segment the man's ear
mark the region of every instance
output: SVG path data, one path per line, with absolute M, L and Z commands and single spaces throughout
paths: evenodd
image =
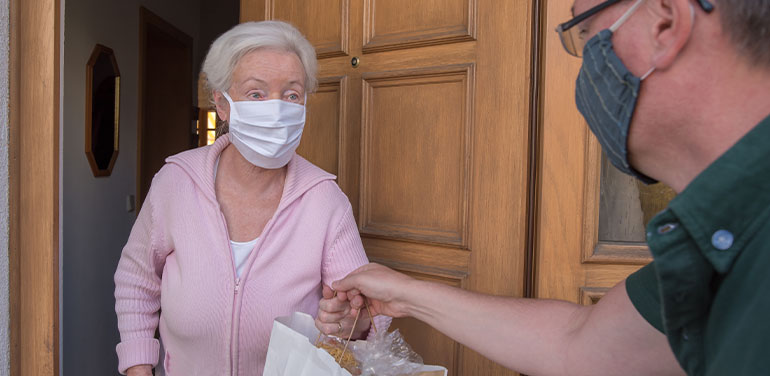
M 228 121 L 229 115 L 229 103 L 223 95 L 221 91 L 215 90 L 213 93 L 213 97 L 217 112 L 220 119 L 224 121 Z
M 648 0 L 648 7 L 653 14 L 654 20 L 652 24 L 651 35 L 653 39 L 653 47 L 652 66 L 658 69 L 667 69 L 675 60 L 690 38 L 693 31 L 694 17 L 694 9 L 689 0 Z

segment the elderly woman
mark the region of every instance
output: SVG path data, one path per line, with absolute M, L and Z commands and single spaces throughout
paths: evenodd
M 353 329 L 354 313 L 343 295 L 335 297 L 327 286 L 367 262 L 348 199 L 334 182 L 334 177 L 295 154 L 305 123 L 307 93 L 315 89 L 317 64 L 313 47 L 295 28 L 283 22 L 269 21 L 240 24 L 218 38 L 212 45 L 203 66 L 220 117 L 227 122 L 230 130 L 212 145 L 170 156 L 155 178 L 123 252 L 115 276 L 116 309 L 121 340 L 117 347 L 120 373 L 148 376 L 159 359 L 159 341 L 154 338 L 158 325 L 164 346 L 163 362 L 168 375 L 262 375 L 273 319 L 296 311 L 317 314 L 317 326 L 327 333 L 365 337 L 371 324 L 364 314 Z

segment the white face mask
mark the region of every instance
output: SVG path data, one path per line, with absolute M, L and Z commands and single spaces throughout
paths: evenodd
M 304 105 L 278 100 L 254 101 L 244 101 L 234 102 L 226 92 L 221 92 L 230 104 L 229 125 L 230 141 L 249 162 L 259 167 L 270 169 L 280 168 L 286 165 L 299 145 L 305 122 L 306 109 Z

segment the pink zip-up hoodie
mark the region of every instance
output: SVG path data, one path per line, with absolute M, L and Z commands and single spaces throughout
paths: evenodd
M 262 375 L 273 319 L 298 310 L 316 316 L 321 293 L 321 282 L 329 285 L 367 262 L 349 201 L 334 181 L 334 177 L 295 154 L 288 165 L 283 194 L 275 214 L 265 226 L 240 278 L 236 277 L 225 220 L 215 196 L 214 171 L 218 156 L 230 142 L 226 134 L 212 145 L 184 152 L 168 158 L 164 167 L 157 173 L 122 254 L 115 276 L 116 310 L 121 341 L 116 348 L 119 359 L 119 372 L 140 364 L 156 365 L 159 358 L 159 342 L 154 337 L 158 325 L 165 349 L 164 366 L 168 375 Z M 377 317 L 377 328 L 387 328 L 390 319 Z

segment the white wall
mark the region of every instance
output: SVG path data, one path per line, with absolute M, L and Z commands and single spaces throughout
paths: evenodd
M 62 275 L 63 304 L 62 311 L 62 363 L 63 375 L 117 375 L 117 360 L 114 348 L 119 341 L 114 305 L 114 290 L 113 275 L 122 250 L 135 219 L 135 213 L 126 211 L 126 196 L 135 195 L 137 147 L 136 138 L 137 132 L 139 23 L 140 5 L 145 7 L 194 38 L 195 42 L 194 56 L 198 56 L 200 12 L 200 0 L 67 0 L 65 4 L 63 87 L 62 157 L 63 163 L 62 183 L 63 187 L 61 222 L 63 227 Z M 96 42 L 114 49 L 121 76 L 119 153 L 111 177 L 93 178 L 84 150 L 85 68 Z
M 0 0 L 0 375 L 6 375 L 10 374 L 9 317 L 9 275 L 8 270 L 9 220 L 8 215 L 9 211 L 8 190 L 8 165 L 9 161 L 8 146 L 9 133 L 8 124 L 8 97 L 9 93 L 8 80 L 9 44 L 9 5 L 8 0 Z

